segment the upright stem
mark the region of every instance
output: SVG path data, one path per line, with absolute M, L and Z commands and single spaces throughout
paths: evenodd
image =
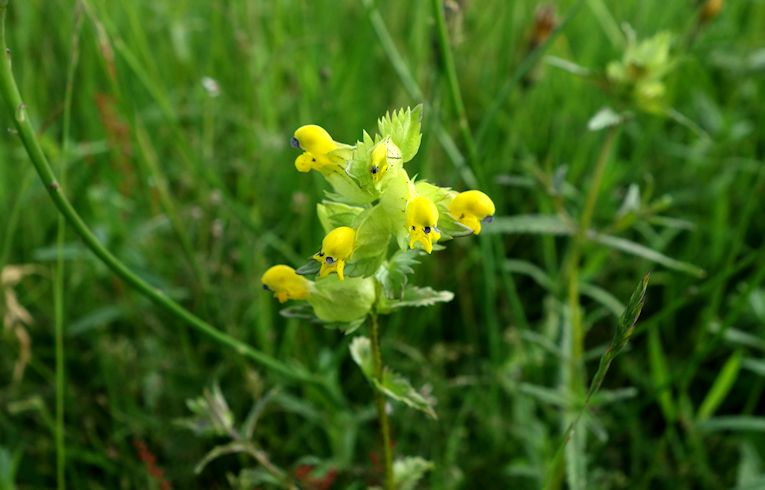
M 64 298 L 65 280 L 65 266 L 63 254 L 63 248 L 66 236 L 66 222 L 63 215 L 59 215 L 57 226 L 57 254 L 54 291 L 54 308 L 55 364 L 55 434 L 56 452 L 57 484 L 58 490 L 65 490 L 66 484 L 65 398 L 66 380 L 64 334 L 65 308 Z M 59 173 L 59 179 L 62 186 L 66 184 L 66 167 L 69 155 L 69 142 L 71 122 L 71 110 L 74 78 L 79 55 L 79 36 L 82 23 L 82 16 L 78 4 L 75 8 L 75 23 L 72 36 L 71 57 L 68 68 L 66 81 L 62 133 L 62 152 Z
M 599 194 L 603 176 L 618 128 L 618 126 L 613 126 L 609 131 L 602 145 L 596 164 L 577 231 L 573 241 L 568 261 L 567 280 L 567 295 L 572 331 L 571 357 L 570 362 L 574 368 L 574 372 L 581 371 L 579 366 L 582 357 L 584 344 L 584 332 L 579 297 L 579 269 L 582 249 L 590 227 Z M 579 380 L 577 376 L 573 376 L 573 381 L 579 390 L 579 385 L 583 385 L 583 380 Z
M 465 108 L 460 89 L 453 55 L 449 43 L 448 33 L 446 25 L 443 0 L 432 0 L 433 12 L 436 22 L 438 40 L 441 56 L 443 62 L 453 106 L 459 120 L 459 125 L 463 140 L 467 150 L 469 160 L 472 166 L 476 166 L 477 154 L 477 149 L 469 125 Z M 476 167 L 479 171 L 481 167 Z
M 583 359 L 585 335 L 579 293 L 579 272 L 582 250 L 591 224 L 601 185 L 603 176 L 618 128 L 612 126 L 607 135 L 598 157 L 576 234 L 571 245 L 566 268 L 567 297 L 570 331 L 563 337 L 568 339 L 570 349 L 568 361 L 562 366 L 563 381 L 566 386 L 571 404 L 567 407 L 562 427 L 569 427 L 567 431 L 574 431 L 572 437 L 577 439 L 572 446 L 567 446 L 567 455 L 572 451 L 583 451 L 586 444 L 584 433 L 575 428 L 581 414 L 578 404 L 580 399 L 584 397 L 585 387 L 585 376 Z M 585 480 L 582 472 L 577 484 L 583 484 Z M 556 473 L 561 470 L 562 466 L 556 466 Z
M 392 449 L 390 439 L 390 430 L 389 421 L 386 409 L 386 403 L 385 396 L 381 390 L 375 388 L 375 393 L 379 424 L 383 448 L 384 474 L 384 488 L 387 490 L 395 490 L 395 485 L 393 471 L 393 460 Z M 379 326 L 377 313 L 373 311 L 372 315 L 371 338 L 371 344 L 375 377 L 381 385 L 383 382 L 383 366 L 380 347 L 379 336 Z
M 29 157 L 50 197 L 71 228 L 83 241 L 88 248 L 116 275 L 138 292 L 149 299 L 176 319 L 192 327 L 204 335 L 248 358 L 253 360 L 272 370 L 292 379 L 299 380 L 326 386 L 326 381 L 321 377 L 296 366 L 290 366 L 271 356 L 262 352 L 216 328 L 192 313 L 170 298 L 162 291 L 149 284 L 118 259 L 100 243 L 98 239 L 85 223 L 66 197 L 45 156 L 30 121 L 12 72 L 11 59 L 11 52 L 7 47 L 5 37 L 5 15 L 7 10 L 8 0 L 0 0 L 0 92 Z

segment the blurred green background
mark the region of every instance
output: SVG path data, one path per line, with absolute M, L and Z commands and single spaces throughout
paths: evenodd
M 626 252 L 590 242 L 583 250 L 580 277 L 586 338 L 584 360 L 591 376 L 612 334 L 620 311 L 645 271 L 653 271 L 647 303 L 628 350 L 615 360 L 581 425 L 587 443 L 561 466 L 553 464 L 565 427 L 563 413 L 578 406 L 562 380 L 568 360 L 564 261 L 571 239 L 547 230 L 517 229 L 501 219 L 479 239 L 457 240 L 419 265 L 413 283 L 455 291 L 455 300 L 441 307 L 414 309 L 385 319 L 382 336 L 385 360 L 436 401 L 436 422 L 397 403 L 391 406 L 396 454 L 420 455 L 436 465 L 420 484 L 423 489 L 567 487 L 567 463 L 586 467 L 586 488 L 765 488 L 765 307 L 764 188 L 765 1 L 730 0 L 717 15 L 699 22 L 703 2 L 646 0 L 527 1 L 483 0 L 446 1 L 447 27 L 478 158 L 467 160 L 436 40 L 431 1 L 205 1 L 17 0 L 10 3 L 5 33 L 26 108 L 54 168 L 67 171 L 66 194 L 106 246 L 143 277 L 207 320 L 256 348 L 324 376 L 343 393 L 340 400 L 271 372 L 189 329 L 116 280 L 69 229 L 65 240 L 66 482 L 75 488 L 258 488 L 255 459 L 241 453 L 220 457 L 195 475 L 194 466 L 226 436 L 206 437 L 177 421 L 193 416 L 186 403 L 217 383 L 239 427 L 255 403 L 269 393 L 252 440 L 303 488 L 361 488 L 379 481 L 379 451 L 371 389 L 348 355 L 349 336 L 279 315 L 280 305 L 260 289 L 259 275 L 272 263 L 302 264 L 319 246 L 323 234 L 314 210 L 327 186 L 319 175 L 297 173 L 288 139 L 298 125 L 320 123 L 339 141 L 352 143 L 387 110 L 424 103 L 423 144 L 408 173 L 460 190 L 470 188 L 465 165 L 496 203 L 498 216 L 580 215 L 606 132 L 587 131 L 588 120 L 605 105 L 634 114 L 619 132 L 604 175 L 592 228 L 630 241 Z M 12 129 L 0 138 L 0 305 L 4 321 L 0 346 L 0 489 L 55 487 L 53 294 L 58 216 Z M 671 31 L 673 68 L 665 79 L 672 117 L 639 113 L 593 80 L 570 73 L 551 55 L 600 73 L 625 50 L 622 23 L 628 23 L 640 39 Z M 545 38 L 538 12 L 543 3 L 554 12 L 552 25 L 561 27 L 540 52 L 531 49 Z M 74 69 L 70 130 L 64 135 L 65 91 L 68 70 Z

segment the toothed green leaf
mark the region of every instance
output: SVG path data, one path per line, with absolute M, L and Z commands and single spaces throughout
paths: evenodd
M 436 420 L 437 417 L 431 402 L 416 390 L 406 378 L 399 374 L 386 368 L 383 373 L 382 383 L 374 376 L 374 366 L 370 340 L 365 337 L 355 337 L 350 346 L 351 354 L 353 359 L 373 386 L 387 396 L 425 413 Z
M 420 103 L 414 109 L 408 108 L 390 112 L 378 120 L 378 129 L 383 138 L 389 135 L 395 145 L 400 149 L 403 162 L 408 162 L 415 156 L 419 148 L 421 140 L 421 124 L 423 107 Z

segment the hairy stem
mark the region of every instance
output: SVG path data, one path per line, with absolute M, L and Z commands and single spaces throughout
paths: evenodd
M 248 358 L 264 366 L 289 378 L 322 385 L 326 384 L 322 378 L 309 372 L 302 367 L 290 366 L 221 331 L 192 313 L 170 298 L 162 291 L 152 286 L 125 265 L 101 244 L 73 207 L 62 191 L 62 186 L 56 178 L 42 150 L 36 134 L 30 122 L 15 80 L 12 73 L 11 52 L 7 47 L 5 36 L 5 18 L 8 0 L 0 0 L 0 80 L 0 92 L 28 155 L 51 199 L 74 232 L 79 236 L 90 250 L 115 274 L 138 292 L 152 301 L 176 319 L 189 325 L 204 335 Z
M 385 483 L 383 487 L 387 490 L 393 490 L 395 486 L 393 471 L 393 460 L 392 449 L 390 439 L 390 428 L 389 421 L 386 409 L 386 402 L 384 393 L 380 389 L 375 389 L 375 393 L 379 424 L 383 448 L 384 476 Z M 377 313 L 372 313 L 371 340 L 371 344 L 374 367 L 374 375 L 378 382 L 382 385 L 383 381 L 383 365 L 381 355 L 379 336 L 379 326 Z

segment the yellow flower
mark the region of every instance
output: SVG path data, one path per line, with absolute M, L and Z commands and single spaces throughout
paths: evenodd
M 308 172 L 312 169 L 320 171 L 323 173 L 330 173 L 338 168 L 342 159 L 332 153 L 337 150 L 346 146 L 334 141 L 329 133 L 321 127 L 317 125 L 306 125 L 297 129 L 291 139 L 291 145 L 296 148 L 300 148 L 305 151 L 295 159 L 295 165 L 298 170 L 302 172 Z
M 475 190 L 470 190 L 456 195 L 449 206 L 449 213 L 462 224 L 470 228 L 476 235 L 480 234 L 481 228 L 481 222 L 490 222 L 495 214 L 495 206 L 492 200 L 483 192 Z
M 297 274 L 293 268 L 285 265 L 277 265 L 271 267 L 262 275 L 261 280 L 264 289 L 273 292 L 275 296 L 282 304 L 289 299 L 294 299 L 299 300 L 308 298 L 310 290 L 310 281 L 303 277 Z
M 420 195 L 409 201 L 406 208 L 406 224 L 409 234 L 409 247 L 413 249 L 415 242 L 421 243 L 428 254 L 432 253 L 432 242 L 437 241 L 441 235 L 437 228 L 439 213 L 434 203 L 429 199 Z
M 390 160 L 401 160 L 402 157 L 400 149 L 388 137 L 375 145 L 370 153 L 371 161 L 369 170 L 372 175 L 373 182 L 377 184 L 388 169 Z
M 346 260 L 353 254 L 356 234 L 353 228 L 342 226 L 334 229 L 327 234 L 323 240 L 321 250 L 312 257 L 321 263 L 320 277 L 325 277 L 331 272 L 336 272 L 340 280 L 344 280 L 344 268 Z
M 384 141 L 377 144 L 373 149 L 371 153 L 371 162 L 370 171 L 372 175 L 372 178 L 375 183 L 379 182 L 382 176 L 387 170 L 388 166 L 387 159 L 387 145 Z

